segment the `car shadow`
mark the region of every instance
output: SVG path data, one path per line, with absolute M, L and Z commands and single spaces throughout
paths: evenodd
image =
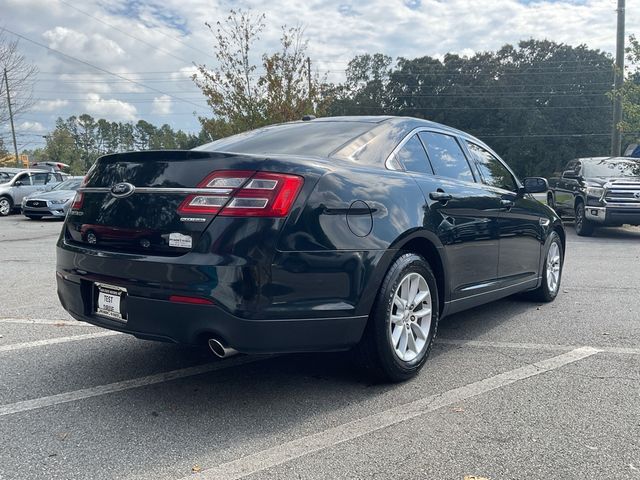
M 439 327 L 439 338 L 474 340 L 480 337 L 486 337 L 488 333 L 508 322 L 515 316 L 537 308 L 539 303 L 532 301 L 521 295 L 514 295 L 449 316 L 441 320 Z
M 627 240 L 640 239 L 640 227 L 624 226 L 622 227 L 597 227 L 592 234 L 592 238 L 596 238 L 620 240 Z M 568 231 L 570 238 L 575 239 L 582 238 L 588 241 L 588 237 L 578 237 L 575 233 L 575 226 L 573 221 L 565 221 L 564 223 L 565 227 L 569 227 L 567 231 Z

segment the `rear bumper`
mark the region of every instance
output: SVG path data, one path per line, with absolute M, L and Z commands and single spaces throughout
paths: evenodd
M 92 283 L 83 281 L 77 283 L 58 274 L 57 281 L 59 298 L 64 308 L 76 319 L 109 329 L 131 334 L 139 338 L 183 344 L 202 344 L 206 339 L 214 337 L 243 353 L 272 353 L 343 350 L 355 345 L 360 339 L 367 320 L 367 316 L 326 318 L 284 319 L 262 319 L 258 320 L 239 318 L 214 305 L 194 305 L 129 295 L 127 299 L 128 319 L 126 323 L 93 314 Z
M 585 214 L 587 219 L 592 222 L 604 225 L 619 225 L 623 224 L 640 225 L 640 205 L 636 206 L 615 207 L 609 206 L 604 207 L 588 206 L 585 207 Z

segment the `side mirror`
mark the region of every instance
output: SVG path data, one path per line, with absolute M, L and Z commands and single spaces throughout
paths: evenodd
M 23 182 L 19 180 L 18 180 L 14 182 L 14 186 L 18 187 L 23 185 Z
M 539 177 L 529 177 L 524 179 L 523 184 L 525 193 L 542 193 L 546 192 L 549 188 L 548 182 L 545 178 Z
M 573 170 L 566 170 L 568 171 L 564 171 L 562 177 L 566 179 L 576 179 L 580 176 Z

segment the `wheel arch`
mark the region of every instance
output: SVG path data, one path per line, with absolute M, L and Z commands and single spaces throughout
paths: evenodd
M 448 297 L 448 290 L 447 277 L 445 263 L 443 256 L 442 248 L 438 248 L 434 242 L 425 236 L 419 235 L 408 239 L 398 246 L 398 256 L 408 252 L 417 254 L 424 258 L 429 264 L 433 271 L 436 281 L 438 289 L 439 310 L 441 315 L 444 308 L 445 302 Z

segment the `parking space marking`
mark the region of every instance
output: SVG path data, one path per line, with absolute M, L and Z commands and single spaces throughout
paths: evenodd
M 523 349 L 527 349 L 545 351 L 568 351 L 579 347 L 575 345 L 541 344 L 531 343 L 486 341 L 451 339 L 446 339 L 438 338 L 435 343 L 443 345 L 465 346 L 485 348 Z M 623 347 L 615 346 L 600 346 L 596 347 L 592 347 L 602 352 L 609 353 L 640 355 L 640 348 Z
M 42 325 L 65 326 L 72 326 L 83 327 L 96 328 L 95 325 L 90 324 L 85 322 L 81 322 L 73 320 L 57 320 L 39 319 L 17 318 L 0 318 L 0 324 L 25 324 Z
M 213 363 L 205 364 L 161 373 L 103 385 L 18 402 L 0 406 L 0 416 L 4 416 L 28 411 L 108 394 L 179 379 L 225 369 L 260 361 L 276 356 L 242 356 L 224 360 L 218 360 Z
M 335 427 L 276 446 L 205 470 L 198 474 L 185 477 L 181 480 L 197 479 L 202 480 L 235 480 L 263 471 L 309 454 L 323 450 L 414 418 L 447 406 L 559 368 L 563 366 L 590 357 L 600 351 L 590 347 L 581 347 L 548 359 L 537 362 L 512 370 L 439 394 L 433 395 L 402 405 Z
M 4 345 L 0 345 L 0 353 L 25 349 L 56 344 L 85 340 L 117 335 L 121 335 L 121 332 L 109 331 L 99 332 L 95 333 L 54 338 L 29 342 Z

